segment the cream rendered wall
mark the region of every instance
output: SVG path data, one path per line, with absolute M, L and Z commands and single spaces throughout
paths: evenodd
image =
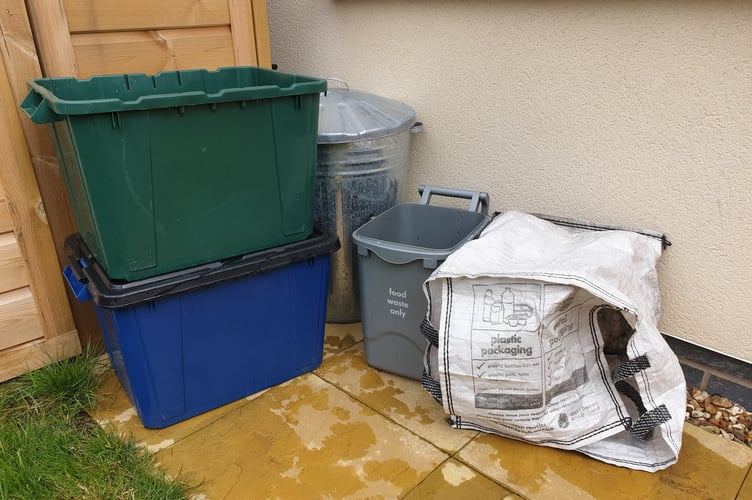
M 674 244 L 664 253 L 659 270 L 663 295 L 661 330 L 674 336 L 752 361 L 750 290 L 752 270 L 750 191 L 752 187 L 752 2 L 620 1 L 500 1 L 270 0 L 269 6 L 272 58 L 282 71 L 345 78 L 352 87 L 400 100 L 414 107 L 426 130 L 413 143 L 407 201 L 416 201 L 419 182 L 489 191 L 492 210 L 515 209 L 664 231 Z

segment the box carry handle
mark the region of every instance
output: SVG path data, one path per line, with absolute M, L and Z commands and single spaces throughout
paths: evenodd
M 92 298 L 87 285 L 88 280 L 80 276 L 80 269 L 75 269 L 76 265 L 72 264 L 65 267 L 63 271 L 64 276 L 74 295 L 77 300 L 82 302 L 92 300 Z
M 485 192 L 433 186 L 420 185 L 418 191 L 421 196 L 420 204 L 425 205 L 429 204 L 432 195 L 438 195 L 471 200 L 468 209 L 468 210 L 475 213 L 480 205 L 482 215 L 488 215 L 489 194 Z
M 63 116 L 56 113 L 48 106 L 47 98 L 44 97 L 34 90 L 31 90 L 27 96 L 22 102 L 20 106 L 23 110 L 30 118 L 34 123 L 39 124 L 49 123 L 63 120 Z

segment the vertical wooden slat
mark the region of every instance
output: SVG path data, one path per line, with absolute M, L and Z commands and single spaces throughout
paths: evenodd
M 257 65 L 266 68 L 271 68 L 272 63 L 271 58 L 267 8 L 266 5 L 266 0 L 250 0 L 253 12 L 254 32 L 254 43 L 256 54 Z
M 242 66 L 257 66 L 256 52 L 254 49 L 254 19 L 251 5 L 248 0 L 229 0 L 229 4 L 231 27 L 235 65 Z
M 38 215 L 48 221 L 55 242 L 76 231 L 75 220 L 69 206 L 67 196 L 57 163 L 55 150 L 46 127 L 32 123 L 19 106 L 14 106 L 19 118 L 38 184 L 45 205 L 38 204 Z M 0 43 L 0 52 L 5 61 L 9 81 L 16 104 L 20 104 L 28 92 L 27 81 L 38 78 L 42 76 L 24 0 L 3 0 L 3 7 L 0 11 L 0 31 L 3 43 Z M 60 264 L 65 261 L 61 250 L 60 254 Z M 45 206 L 49 208 L 49 218 L 44 210 Z
M 66 192 L 62 189 L 63 181 L 58 168 L 54 147 L 46 127 L 33 124 L 19 107 L 15 105 L 15 111 L 18 115 L 36 176 L 39 189 L 46 206 L 50 208 L 49 219 L 42 204 L 38 204 L 38 213 L 43 219 L 48 220 L 54 241 L 75 232 L 75 220 L 70 210 Z M 0 52 L 5 61 L 9 81 L 16 104 L 20 104 L 28 92 L 27 81 L 38 78 L 42 76 L 24 0 L 3 0 L 4 4 L 0 12 L 0 31 L 3 43 L 0 43 Z M 60 251 L 60 263 L 64 262 L 64 257 Z
M 0 49 L 5 60 L 8 76 L 16 103 L 20 103 L 28 93 L 27 80 L 38 78 L 42 76 L 41 70 L 24 0 L 3 0 L 3 7 L 0 11 L 0 30 L 2 34 L 2 43 Z M 47 156 L 48 161 L 55 161 L 54 150 L 46 129 L 32 123 L 23 113 L 19 107 L 17 111 L 20 117 L 29 150 L 36 154 L 43 154 Z
M 4 196 L 0 191 L 0 233 L 5 233 L 13 230 L 13 224 L 8 207 L 4 198 Z
M 56 157 L 55 150 L 46 127 L 33 124 L 18 106 L 28 92 L 26 81 L 39 78 L 42 74 L 28 14 L 24 0 L 3 0 L 3 5 L 0 9 L 0 30 L 2 37 L 0 45 L 0 54 L 4 60 L 16 105 L 9 105 L 16 112 L 21 124 L 42 200 L 37 200 L 35 211 L 41 221 L 46 221 L 54 243 L 57 260 L 55 271 L 48 279 L 58 279 L 69 298 L 69 303 L 79 335 L 84 342 L 101 343 L 101 335 L 94 311 L 90 304 L 78 302 L 63 283 L 60 272 L 67 262 L 62 243 L 68 235 L 75 233 L 77 229 Z M 66 322 L 70 314 L 60 316 L 59 332 L 63 332 L 71 327 Z M 34 273 L 50 272 L 48 268 L 30 271 Z M 12 357 L 14 364 L 20 355 L 16 351 Z M 40 351 L 44 348 L 34 347 L 35 352 Z M 75 348 L 65 347 L 69 352 Z M 54 266 L 54 261 L 48 264 Z
M 78 72 L 73 48 L 67 24 L 67 18 L 62 0 L 28 0 L 27 4 L 30 18 L 32 22 L 32 28 L 43 73 L 46 77 L 77 76 Z
M 40 197 L 18 115 L 15 110 L 16 104 L 8 79 L 4 58 L 0 57 L 0 130 L 4 131 L 0 136 L 0 180 L 14 224 L 14 231 L 27 267 L 34 272 L 29 273 L 29 282 L 41 315 L 45 338 L 50 338 L 75 330 L 63 283 L 61 279 L 53 242 L 46 221 L 39 217 L 37 209 L 40 202 Z

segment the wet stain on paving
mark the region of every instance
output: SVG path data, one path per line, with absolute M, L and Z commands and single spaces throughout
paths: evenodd
M 411 406 L 399 397 L 406 392 L 396 387 L 388 386 L 379 390 L 373 391 L 368 394 L 379 404 L 379 408 L 383 408 L 395 415 L 401 416 L 407 419 L 413 420 L 423 425 L 427 425 L 434 422 L 433 412 L 428 407 L 420 405 Z
M 489 499 L 506 500 L 521 500 L 521 498 L 502 486 L 497 484 L 454 459 L 449 459 L 437 469 L 417 487 L 405 496 L 405 500 L 431 499 L 436 500 L 485 500 Z
M 428 440 L 434 442 L 438 447 L 451 453 L 458 450 L 478 433 L 474 431 L 461 431 L 450 428 L 446 422 L 444 411 L 421 386 L 419 382 L 375 369 L 367 364 L 362 344 L 357 344 L 351 348 L 327 359 L 316 371 L 317 375 L 346 391 L 380 413 Z
M 382 461 L 369 461 L 364 464 L 364 473 L 367 480 L 372 481 L 380 481 L 387 477 L 393 478 L 393 483 L 403 490 L 418 483 L 420 478 L 418 472 L 410 467 L 409 463 L 404 459 L 394 458 Z
M 750 466 L 750 461 L 738 460 L 739 455 L 732 457 L 728 454 L 724 456 L 708 448 L 704 443 L 708 442 L 685 432 L 683 438 L 683 443 L 678 462 L 670 468 L 657 474 L 665 490 L 684 494 L 686 498 L 733 498 L 737 491 L 736 485 L 742 482 Z M 710 434 L 710 439 L 720 443 L 723 438 L 719 436 Z M 748 460 L 752 460 L 752 454 L 744 454 L 748 456 Z M 744 447 L 739 445 L 740 451 Z
M 352 345 L 358 341 L 354 336 L 348 334 L 343 337 L 335 336 L 327 336 L 324 340 L 325 348 L 329 348 L 333 352 L 337 352 Z
M 324 352 L 326 356 L 340 352 L 363 340 L 360 324 L 350 324 L 327 324 L 324 342 Z
M 170 471 L 175 468 L 211 481 L 207 486 L 213 493 L 210 497 L 247 498 L 250 491 L 257 498 L 306 498 L 391 497 L 403 495 L 416 485 L 447 457 L 444 453 L 323 381 L 314 376 L 307 376 L 276 387 L 214 424 L 200 435 L 191 436 L 158 454 L 158 460 Z
M 687 426 L 684 433 L 682 450 L 678 462 L 664 470 L 653 473 L 629 469 L 604 463 L 576 452 L 538 446 L 491 435 L 480 435 L 458 454 L 458 458 L 488 475 L 495 480 L 514 488 L 532 498 L 544 498 L 553 494 L 583 498 L 599 498 L 620 499 L 673 497 L 678 496 L 702 499 L 734 498 L 752 463 L 752 455 L 743 445 L 729 454 L 728 443 L 720 443 L 720 437 Z M 713 444 L 727 452 L 725 456 L 718 453 Z
M 425 406 L 412 404 L 400 398 L 400 396 L 405 396 L 408 392 L 397 386 L 394 379 L 385 380 L 380 373 L 374 370 L 369 370 L 364 367 L 364 371 L 361 376 L 359 382 L 359 387 L 361 394 L 369 400 L 374 402 L 379 409 L 389 413 L 394 413 L 403 417 L 417 420 L 423 424 L 428 424 L 434 421 L 429 415 L 429 408 Z M 355 367 L 356 363 L 354 361 L 351 366 Z
M 88 413 L 102 426 L 112 426 L 119 432 L 125 436 L 133 436 L 140 445 L 154 449 L 161 449 L 186 437 L 199 431 L 214 421 L 247 403 L 250 397 L 233 402 L 197 416 L 162 429 L 148 429 L 144 427 L 135 409 L 129 400 L 114 371 L 110 370 L 106 374 L 102 384 L 97 391 L 98 403 L 96 408 Z
M 368 392 L 373 389 L 382 387 L 385 385 L 384 381 L 379 372 L 372 370 L 368 370 L 362 372 L 359 382 L 359 387 L 364 391 Z M 354 365 L 354 363 L 350 363 L 352 367 L 357 369 L 360 368 L 366 368 L 363 366 L 359 367 Z

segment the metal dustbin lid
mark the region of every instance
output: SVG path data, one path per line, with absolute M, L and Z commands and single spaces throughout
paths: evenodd
M 336 88 L 321 94 L 319 107 L 318 144 L 327 144 L 345 143 L 361 140 L 376 139 L 398 133 L 413 126 L 416 120 L 415 111 L 410 107 L 400 102 L 361 91 Z

